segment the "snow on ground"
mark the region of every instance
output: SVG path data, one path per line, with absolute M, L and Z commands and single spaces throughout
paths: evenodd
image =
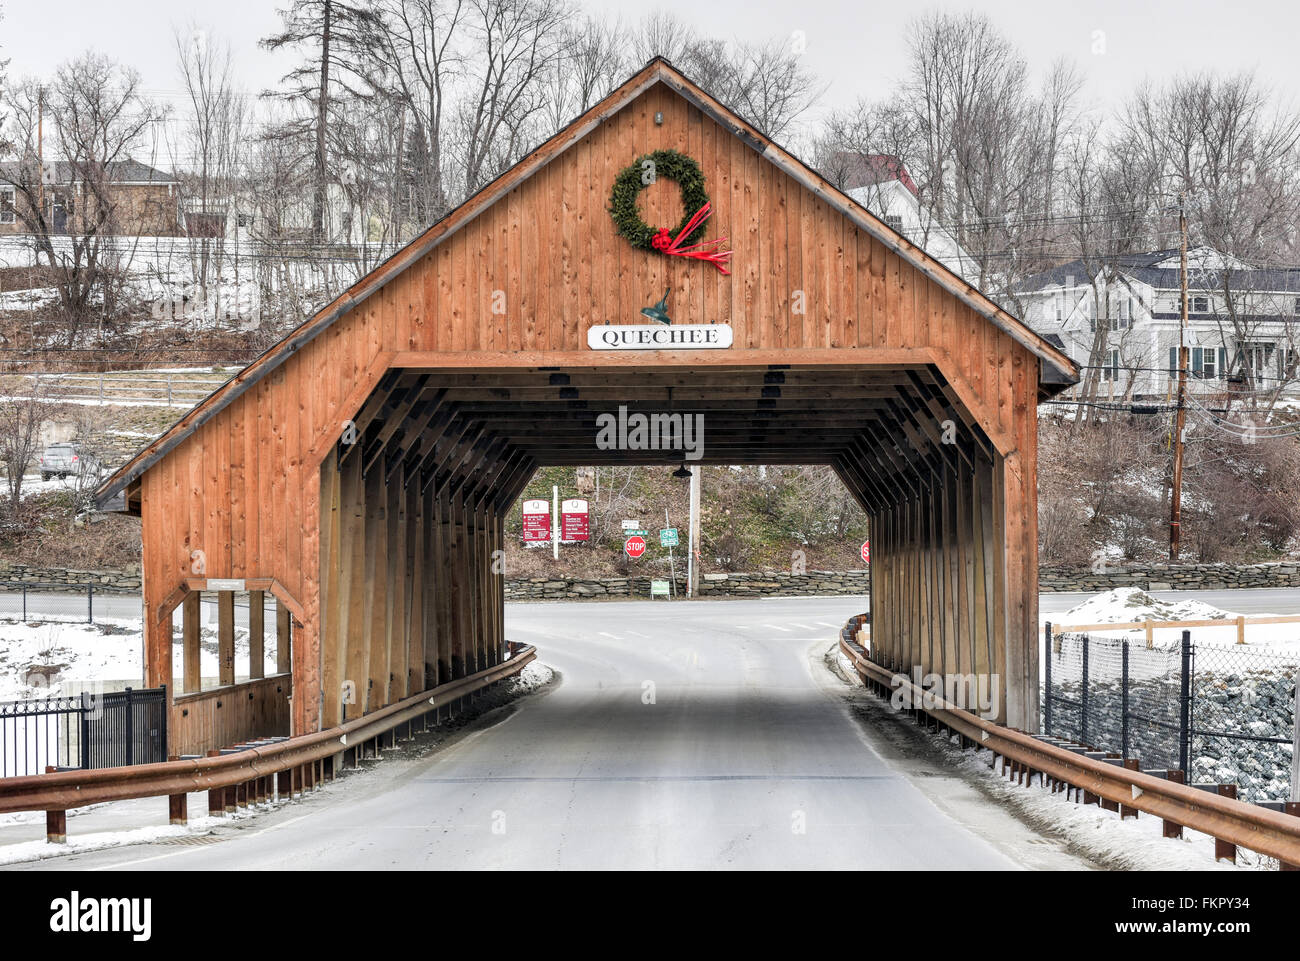
M 1084 805 L 1035 782 L 1028 786 L 1019 784 L 990 768 L 993 752 L 981 749 L 973 753 L 963 751 L 942 735 L 907 724 L 908 732 L 931 742 L 948 763 L 1040 831 L 1063 839 L 1081 854 L 1110 868 L 1133 870 L 1233 870 L 1233 865 L 1213 859 L 1214 845 L 1211 837 L 1187 829 L 1183 839 L 1164 839 L 1161 819 L 1143 813 L 1136 819 L 1120 819 L 1117 813 L 1106 811 L 1098 805 Z M 1275 861 L 1242 849 L 1238 855 L 1238 869 L 1276 869 Z M 836 658 L 840 673 L 847 678 L 857 678 L 855 667 L 835 645 Z
M 551 667 L 541 662 L 534 660 L 525 666 L 519 674 L 514 679 L 512 691 L 519 694 L 531 693 L 549 684 L 555 675 Z
M 12 617 L 0 617 L 0 700 L 13 700 L 78 692 L 97 682 L 137 680 L 142 677 L 142 631 L 139 619 L 99 618 L 94 624 L 32 619 L 25 623 Z M 201 672 L 205 680 L 218 677 L 217 630 L 214 622 L 201 628 Z M 246 679 L 248 664 L 248 630 L 244 627 L 235 626 L 235 659 L 238 680 Z M 274 635 L 267 635 L 264 670 L 268 675 L 277 672 Z M 173 676 L 179 678 L 183 673 L 183 654 L 181 644 L 173 643 Z
M 1147 620 L 1169 621 L 1182 620 L 1221 620 L 1224 626 L 1189 627 L 1194 643 L 1221 646 L 1236 645 L 1237 636 L 1235 619 L 1239 613 L 1221 609 L 1195 599 L 1172 601 L 1157 598 L 1135 587 L 1123 587 L 1098 594 L 1063 613 L 1039 615 L 1041 624 L 1051 622 L 1056 630 L 1068 629 L 1072 625 L 1139 622 Z M 1246 614 L 1246 649 L 1289 655 L 1300 655 L 1300 622 L 1262 625 L 1250 623 L 1252 619 L 1272 615 Z M 1159 647 L 1179 644 L 1182 628 L 1154 628 L 1153 644 Z M 1094 635 L 1106 637 L 1146 637 L 1143 628 L 1089 631 Z

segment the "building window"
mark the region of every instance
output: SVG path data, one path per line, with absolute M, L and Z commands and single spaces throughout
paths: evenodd
M 1191 351 L 1191 372 L 1194 377 L 1201 379 L 1221 379 L 1223 375 L 1224 360 L 1226 359 L 1226 352 L 1223 348 L 1205 347 L 1193 347 Z
M 1300 315 L 1300 297 L 1296 297 L 1294 301 L 1293 307 L 1293 311 L 1296 315 Z
M 1102 369 L 1102 381 L 1118 381 L 1120 362 L 1118 349 L 1110 349 L 1106 354 L 1104 367 Z
M 1199 295 L 1188 297 L 1189 309 L 1189 313 L 1209 313 L 1209 296 Z
M 15 188 L 11 186 L 0 186 L 0 224 L 11 224 L 15 223 Z
M 903 218 L 898 215 L 885 215 L 884 220 L 888 227 L 901 235 L 905 235 L 903 222 Z

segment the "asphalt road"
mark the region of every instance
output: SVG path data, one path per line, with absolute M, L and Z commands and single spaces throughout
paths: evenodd
M 388 759 L 274 812 L 221 827 L 209 844 L 179 846 L 153 843 L 64 857 L 24 867 L 182 869 L 335 868 L 984 868 L 1001 869 L 1087 866 L 1026 827 L 940 763 L 901 757 L 851 714 L 843 686 L 821 662 L 844 619 L 862 608 L 861 598 L 797 598 L 780 600 L 509 605 L 508 635 L 537 644 L 545 661 L 563 673 L 560 685 L 517 702 L 512 713 L 422 758 Z

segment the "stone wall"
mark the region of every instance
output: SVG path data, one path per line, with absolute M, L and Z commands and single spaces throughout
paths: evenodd
M 97 591 L 108 593 L 139 593 L 141 588 L 141 578 L 139 570 L 84 571 L 34 567 L 0 560 L 0 590 L 6 590 L 5 585 L 19 583 L 40 587 L 49 590 L 83 590 L 89 584 Z
M 1159 565 L 1083 572 L 1041 568 L 1040 585 L 1042 592 L 1103 591 L 1118 587 L 1136 587 L 1146 590 L 1216 590 L 1265 587 L 1300 587 L 1300 561 L 1244 566 L 1188 564 L 1171 566 Z M 743 596 L 866 595 L 869 589 L 869 573 L 864 570 L 812 571 L 799 575 L 781 572 L 703 574 L 700 583 L 700 596 Z M 508 600 L 549 600 L 591 598 L 649 598 L 651 576 L 631 576 L 591 579 L 549 578 L 507 579 L 505 593 Z M 89 584 L 104 592 L 138 593 L 141 581 L 138 570 L 112 571 L 81 571 L 34 567 L 0 561 L 0 582 L 52 585 L 57 589 L 75 590 Z M 685 577 L 679 574 L 677 581 L 678 595 L 685 594 Z
M 1174 590 L 1221 590 L 1243 588 L 1277 588 L 1300 587 L 1300 562 L 1291 561 L 1254 565 L 1191 564 L 1118 567 L 1097 571 L 1069 571 L 1047 568 L 1040 569 L 1039 579 L 1041 592 L 1101 591 L 1119 587 L 1137 587 L 1145 591 Z
M 851 595 L 867 593 L 869 576 L 865 569 L 847 572 L 813 571 L 798 576 L 783 572 L 704 574 L 700 580 L 700 596 L 787 596 L 836 594 Z M 651 576 L 635 576 L 628 577 L 592 579 L 533 578 L 507 580 L 505 593 L 508 600 L 553 600 L 592 597 L 633 598 L 649 598 Z M 685 595 L 685 576 L 677 577 L 678 595 Z

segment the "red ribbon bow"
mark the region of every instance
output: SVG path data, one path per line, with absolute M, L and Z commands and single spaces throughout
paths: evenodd
M 727 241 L 726 237 L 683 247 L 683 241 L 711 215 L 711 204 L 706 202 L 691 218 L 675 238 L 671 237 L 667 228 L 660 228 L 651 241 L 652 247 L 664 254 L 704 260 L 713 264 L 724 274 L 729 274 L 726 265 L 733 252 L 729 250 L 724 251 L 716 249 Z

